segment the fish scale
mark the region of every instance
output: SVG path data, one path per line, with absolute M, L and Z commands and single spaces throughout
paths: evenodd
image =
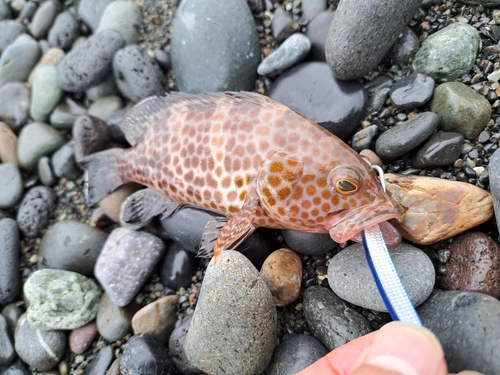
M 122 214 L 125 222 L 143 222 L 155 215 L 167 216 L 183 205 L 191 205 L 207 209 L 230 217 L 217 236 L 215 254 L 232 245 L 258 227 L 295 230 L 313 233 L 329 233 L 336 242 L 345 242 L 367 227 L 397 217 L 396 205 L 381 188 L 371 167 L 353 150 L 339 139 L 318 125 L 282 104 L 259 94 L 242 92 L 199 94 L 170 93 L 165 97 L 152 97 L 138 104 L 125 116 L 120 125 L 132 147 L 128 149 L 111 149 L 88 156 L 82 162 L 89 175 L 89 200 L 96 203 L 122 184 L 133 181 L 145 185 L 149 189 L 126 203 Z

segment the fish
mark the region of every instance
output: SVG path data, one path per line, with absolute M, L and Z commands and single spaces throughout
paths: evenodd
M 369 163 L 344 142 L 322 127 L 281 103 L 259 94 L 250 92 L 228 92 L 193 94 L 172 92 L 163 96 L 150 97 L 138 103 L 124 116 L 119 125 L 131 147 L 126 149 L 114 148 L 87 155 L 80 161 L 86 172 L 87 198 L 90 203 L 98 202 L 125 183 L 136 182 L 147 187 L 130 196 L 122 206 L 122 221 L 129 224 L 145 222 L 155 216 L 168 217 L 183 206 L 194 206 L 218 213 L 206 226 L 199 253 L 214 254 L 215 261 L 224 249 L 236 247 L 258 227 L 293 230 L 310 233 L 329 233 L 333 241 L 342 243 L 355 237 L 359 240 L 363 229 L 378 224 L 390 228 L 389 220 L 398 217 L 398 205 L 381 187 L 377 177 Z M 400 241 L 395 234 L 388 229 L 388 243 Z

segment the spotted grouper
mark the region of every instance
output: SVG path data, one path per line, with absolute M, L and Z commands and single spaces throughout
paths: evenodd
M 139 103 L 124 116 L 120 126 L 132 147 L 125 149 L 114 148 L 86 156 L 82 163 L 87 172 L 89 203 L 98 202 L 124 183 L 137 182 L 148 187 L 130 196 L 122 207 L 122 221 L 129 223 L 143 223 L 157 215 L 168 217 L 183 205 L 200 207 L 221 214 L 207 224 L 201 246 L 201 252 L 214 251 L 215 260 L 225 248 L 237 246 L 258 227 L 286 229 L 312 233 L 328 233 L 335 242 L 342 243 L 358 235 L 363 229 L 396 217 L 398 213 L 396 204 L 383 190 L 370 165 L 346 144 L 320 126 L 280 103 L 255 93 L 237 92 L 196 94 L 171 93 L 164 97 L 151 97 Z M 387 224 L 388 241 L 397 243 L 399 239 Z

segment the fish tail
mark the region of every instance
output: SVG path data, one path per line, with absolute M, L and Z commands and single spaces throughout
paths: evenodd
M 110 194 L 125 182 L 122 178 L 119 171 L 119 166 L 123 158 L 123 150 L 118 148 L 114 148 L 104 151 L 95 153 L 85 157 L 81 162 L 82 165 L 85 169 L 85 183 L 86 187 L 85 192 L 88 203 L 95 203 L 101 200 Z

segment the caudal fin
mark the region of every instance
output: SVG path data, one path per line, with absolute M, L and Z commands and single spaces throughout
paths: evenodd
M 81 162 L 82 166 L 85 168 L 86 198 L 89 203 L 95 203 L 101 200 L 110 194 L 124 183 L 119 173 L 118 166 L 123 150 L 118 148 L 114 148 L 86 156 Z

